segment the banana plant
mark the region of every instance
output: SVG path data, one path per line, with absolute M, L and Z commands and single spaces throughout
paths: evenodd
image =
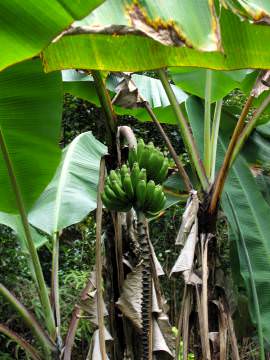
M 222 287 L 211 281 L 215 276 L 215 252 L 217 235 L 216 230 L 217 218 L 221 208 L 229 220 L 231 241 L 236 243 L 234 255 L 239 258 L 239 268 L 248 292 L 251 317 L 257 328 L 261 359 L 265 358 L 264 344 L 270 342 L 269 327 L 269 303 L 267 299 L 269 284 L 268 204 L 263 197 L 250 169 L 247 146 L 257 139 L 254 135 L 258 120 L 269 104 L 269 71 L 254 72 L 245 70 L 228 72 L 235 69 L 266 69 L 270 68 L 269 25 L 270 10 L 267 0 L 224 0 L 220 1 L 170 0 L 165 9 L 161 0 L 132 1 L 128 0 L 87 1 L 81 6 L 57 0 L 48 2 L 42 8 L 33 1 L 16 3 L 8 1 L 0 5 L 0 17 L 3 24 L 0 35 L 3 46 L 0 62 L 0 93 L 1 203 L 2 221 L 20 233 L 23 226 L 23 239 L 42 308 L 45 327 L 39 325 L 30 312 L 1 283 L 0 292 L 18 312 L 40 343 L 41 349 L 34 349 L 32 345 L 4 325 L 0 325 L 0 331 L 15 340 L 33 359 L 59 357 L 64 348 L 61 339 L 57 276 L 59 232 L 66 226 L 78 221 L 94 208 L 98 166 L 94 170 L 93 191 L 89 191 L 88 170 L 79 175 L 72 172 L 81 162 L 85 163 L 93 155 L 91 147 L 93 143 L 99 148 L 93 159 L 99 160 L 106 152 L 105 147 L 93 140 L 89 146 L 89 134 L 82 134 L 66 149 L 55 177 L 50 181 L 60 160 L 58 141 L 60 127 L 62 88 L 59 70 L 70 69 L 83 69 L 86 77 L 92 75 L 92 87 L 86 82 L 82 91 L 88 95 L 89 90 L 103 109 L 103 120 L 109 154 L 106 160 L 107 172 L 122 165 L 121 139 L 131 147 L 132 133 L 125 127 L 117 127 L 117 107 L 131 107 L 130 113 L 137 111 L 138 118 L 154 122 L 162 134 L 189 197 L 176 241 L 184 246 L 180 254 L 172 273 L 182 272 L 185 284 L 176 342 L 176 356 L 179 357 L 179 345 L 183 339 L 183 358 L 187 358 L 191 328 L 190 315 L 196 303 L 200 330 L 201 352 L 197 356 L 209 360 L 213 355 L 212 348 L 217 347 L 215 322 L 219 323 L 220 351 L 221 357 L 226 358 L 225 334 L 228 330 L 233 358 L 239 358 L 233 324 L 226 294 Z M 143 357 L 151 359 L 153 353 L 166 352 L 170 358 L 174 352 L 161 328 L 168 325 L 159 290 L 158 275 L 160 271 L 149 239 L 145 214 L 157 215 L 164 202 L 162 191 L 143 179 L 136 184 L 136 199 L 123 200 L 126 191 L 132 193 L 130 180 L 125 174 L 122 189 L 115 178 L 104 192 L 103 201 L 110 211 L 108 215 L 112 222 L 105 232 L 112 240 L 104 243 L 109 270 L 108 282 L 115 291 L 110 293 L 110 299 L 121 305 L 110 314 L 110 329 L 114 340 L 111 356 L 115 360 L 136 352 L 135 340 L 129 342 L 130 331 L 135 329 L 127 321 L 127 308 L 134 308 L 133 315 L 142 321 Z M 137 72 L 155 69 L 158 79 L 148 81 L 161 90 L 159 106 L 139 85 L 138 75 L 124 76 L 124 80 L 113 100 L 104 80 L 108 71 Z M 37 250 L 38 242 L 33 239 L 35 232 L 29 223 L 48 233 L 53 239 L 53 260 L 52 303 L 46 286 Z M 97 354 L 93 349 L 100 348 L 102 360 L 106 359 L 105 342 L 110 336 L 105 336 L 102 320 L 100 259 L 101 255 L 101 198 L 99 198 L 98 215 L 97 251 L 99 274 L 97 287 L 98 297 L 97 306 L 99 322 L 89 357 Z M 123 226 L 128 229 L 130 241 L 144 240 L 139 245 L 147 249 L 141 271 L 133 267 L 127 272 L 123 264 Z M 198 187 L 188 174 L 159 122 L 178 124 Z M 223 99 L 232 89 L 250 89 L 247 100 L 239 116 L 229 117 Z M 136 276 L 148 278 L 142 288 L 142 308 L 124 296 Z M 159 207 L 142 207 L 148 188 L 159 194 Z M 65 190 L 71 188 L 81 192 L 83 206 L 74 207 L 74 200 Z M 138 221 L 137 238 L 132 238 L 133 218 L 130 213 L 131 206 L 136 209 Z M 108 199 L 109 189 L 118 193 L 113 207 Z M 72 343 L 67 336 L 65 359 L 69 359 Z M 66 200 L 72 207 L 74 214 L 66 214 L 63 205 Z M 76 325 L 73 317 L 69 333 L 74 340 Z M 122 99 L 125 92 L 133 96 L 131 104 Z M 158 341 L 151 343 L 153 338 L 145 333 L 149 328 Z M 174 68 L 183 66 L 204 68 L 179 70 Z M 149 277 L 149 264 L 152 260 L 155 265 Z M 45 74 L 38 59 L 26 60 L 40 55 Z M 217 319 L 210 311 L 212 306 L 216 306 Z M 262 153 L 262 142 L 257 142 L 258 153 Z M 79 164 L 71 160 L 76 154 L 80 159 Z M 123 225 L 121 214 L 124 210 L 127 214 Z M 46 186 L 44 191 L 31 212 L 31 208 Z M 112 253 L 117 254 L 115 263 L 110 258 Z M 69 92 L 78 91 L 75 87 L 69 87 Z M 127 174 L 132 178 L 133 167 Z M 23 27 L 16 18 L 23 19 Z M 198 97 L 187 97 L 187 93 Z M 231 121 L 232 127 L 225 127 Z M 125 316 L 120 320 L 121 311 Z M 153 281 L 155 291 L 151 291 Z

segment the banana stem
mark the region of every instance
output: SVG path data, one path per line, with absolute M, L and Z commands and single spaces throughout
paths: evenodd
M 211 200 L 209 209 L 209 213 L 214 213 L 218 205 L 219 199 L 223 189 L 228 172 L 235 146 L 238 140 L 242 130 L 244 126 L 244 122 L 249 110 L 254 98 L 251 94 L 248 98 L 240 116 L 235 128 L 226 153 L 224 158 L 223 163 L 218 173 L 214 184 L 213 193 Z
M 101 359 L 106 360 L 107 357 L 106 352 L 105 340 L 104 325 L 104 311 L 103 306 L 102 283 L 102 256 L 101 251 L 102 244 L 101 246 L 102 218 L 102 205 L 101 194 L 103 190 L 104 186 L 105 174 L 105 161 L 102 157 L 100 164 L 99 178 L 98 193 L 97 201 L 96 224 L 96 277 L 97 299 L 98 326 L 99 332 L 99 340 Z
M 159 76 L 169 100 L 175 115 L 185 145 L 190 159 L 195 168 L 202 186 L 205 191 L 208 187 L 208 180 L 205 171 L 205 169 L 200 158 L 198 150 L 188 123 L 181 110 L 174 93 L 171 87 L 164 69 L 159 69 L 158 72 Z
M 242 132 L 235 146 L 230 163 L 231 166 L 236 157 L 238 155 L 247 139 L 252 131 L 256 125 L 257 120 L 269 104 L 270 102 L 270 95 L 268 95 L 258 108 L 255 111 L 252 117 L 248 122 Z
M 215 110 L 214 115 L 212 128 L 211 141 L 211 172 L 210 183 L 214 183 L 215 174 L 216 156 L 217 150 L 217 146 L 219 130 L 221 114 L 222 104 L 222 99 L 216 102 Z
M 205 95 L 204 120 L 204 163 L 206 174 L 208 178 L 210 177 L 211 169 L 211 93 L 212 75 L 212 71 L 210 70 L 206 70 L 206 74 Z
M 52 265 L 52 269 L 51 282 L 52 286 L 51 293 L 51 301 L 55 316 L 56 326 L 57 343 L 58 343 L 59 348 L 60 350 L 62 346 L 61 331 L 61 320 L 60 309 L 59 288 L 59 278 L 58 274 L 59 268 L 59 233 L 58 231 L 54 233 L 53 238 L 53 244 Z

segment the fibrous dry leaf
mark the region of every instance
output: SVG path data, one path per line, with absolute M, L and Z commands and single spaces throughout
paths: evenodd
M 153 352 L 158 352 L 162 351 L 168 353 L 172 358 L 173 356 L 173 355 L 167 344 L 160 328 L 156 320 L 154 318 L 153 320 Z
M 197 193 L 197 191 L 193 190 L 191 190 L 189 199 L 188 199 L 186 207 L 183 215 L 181 224 L 176 240 L 175 244 L 178 245 L 183 245 L 185 242 L 186 238 L 190 231 L 195 221 L 196 218 L 197 220 L 197 215 L 199 207 L 199 201 Z
M 165 274 L 161 265 L 159 261 L 156 256 L 154 248 L 150 240 L 150 247 L 153 261 L 156 271 L 157 276 L 161 276 Z
M 100 350 L 99 334 L 99 330 L 96 330 L 93 335 L 90 347 L 86 360 L 102 360 L 102 356 Z M 112 341 L 113 339 L 110 334 L 106 328 L 104 328 L 105 340 L 106 341 Z M 107 354 L 106 355 L 106 360 L 109 360 L 109 358 Z
M 174 274 L 172 273 L 182 272 L 186 283 L 189 284 L 191 283 L 195 284 L 199 284 L 202 282 L 196 274 L 192 272 L 194 259 L 195 249 L 198 239 L 198 222 L 196 218 L 195 221 L 189 234 L 184 247 L 181 252 L 172 269 L 170 275 Z
M 124 282 L 121 295 L 116 304 L 121 311 L 126 317 L 130 319 L 137 328 L 141 328 L 141 308 L 142 286 L 142 270 L 141 266 L 137 266 L 132 272 L 130 272 L 127 276 Z

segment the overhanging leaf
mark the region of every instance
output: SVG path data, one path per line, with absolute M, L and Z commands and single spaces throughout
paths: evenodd
M 99 169 L 100 158 L 107 153 L 107 148 L 94 137 L 91 132 L 85 132 L 76 137 L 63 151 L 61 162 L 54 177 L 36 203 L 29 216 L 29 220 L 33 225 L 51 235 L 72 224 L 79 222 L 91 211 L 96 208 L 97 189 Z
M 13 64 L 38 55 L 41 50 L 62 31 L 68 27 L 75 19 L 79 19 L 87 15 L 93 9 L 102 3 L 104 0 L 87 0 L 82 2 L 65 0 L 43 0 L 42 3 L 34 0 L 5 0 L 0 3 L 0 21 L 1 25 L 0 30 L 1 56 L 0 54 L 0 70 L 1 70 Z
M 269 41 L 270 27 L 266 26 L 256 25 L 241 21 L 237 16 L 226 10 L 222 10 L 220 20 L 222 45 L 224 49 L 224 54 L 217 52 L 203 52 L 184 47 L 171 47 L 160 44 L 153 40 L 137 35 L 124 35 L 114 36 L 103 34 L 92 34 L 70 35 L 62 37 L 59 41 L 49 46 L 43 53 L 44 66 L 46 71 L 75 68 L 80 69 L 90 69 L 114 71 L 142 71 L 173 66 L 199 67 L 222 70 L 255 68 L 270 69 L 270 45 Z M 200 14 L 199 26 L 203 17 L 201 11 L 201 5 L 207 1 L 197 1 L 195 10 L 190 13 Z
M 60 131 L 62 104 L 62 86 L 60 73 L 44 74 L 39 60 L 33 60 L 12 66 L 0 73 L 0 128 L 5 144 L 5 148 L 9 155 L 21 193 L 26 210 L 28 210 L 51 179 L 60 159 L 60 152 L 58 144 L 60 135 Z M 18 213 L 16 201 L 4 160 L 1 153 L 0 158 L 0 211 L 11 213 Z

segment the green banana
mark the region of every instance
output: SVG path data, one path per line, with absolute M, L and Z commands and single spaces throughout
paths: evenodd
M 148 167 L 148 176 L 149 180 L 150 178 L 154 180 L 157 183 L 159 183 L 159 178 L 158 176 L 161 169 L 163 165 L 164 159 L 164 158 L 161 152 L 157 150 L 153 152 L 152 153 L 149 160 Z
M 138 141 L 137 150 L 137 160 L 139 164 L 140 162 L 140 158 L 141 160 L 142 153 L 145 147 L 145 143 L 144 143 L 143 139 L 139 139 Z
M 155 150 L 156 150 L 156 149 L 153 142 L 149 142 L 147 146 L 148 146 L 148 147 L 151 152 Z
M 123 164 L 121 168 L 120 169 L 121 179 L 122 185 L 124 180 L 125 175 L 129 173 L 129 169 L 126 164 Z
M 139 160 L 139 164 L 140 168 L 144 168 L 147 169 L 148 167 L 149 160 L 151 152 L 150 151 L 149 147 L 147 146 L 145 146 L 143 150 Z
M 159 181 L 159 183 L 163 183 L 167 176 L 169 164 L 169 162 L 167 158 L 165 158 L 163 162 L 163 164 L 160 170 L 158 175 Z
M 116 180 L 113 180 L 112 183 L 112 189 L 114 193 L 118 196 L 120 201 L 127 202 L 128 202 L 128 200 L 126 194 L 122 188 Z
M 109 177 L 110 179 L 111 185 L 112 183 L 112 181 L 116 181 L 119 185 L 120 187 L 121 185 L 121 176 L 119 175 L 119 171 L 118 174 L 115 170 L 111 170 L 110 173 Z
M 146 181 L 144 180 L 139 180 L 136 186 L 136 198 L 137 202 L 136 203 L 136 207 L 141 210 L 143 210 L 145 200 L 146 192 Z
M 107 197 L 104 191 L 102 194 L 101 192 L 101 198 L 104 205 L 104 206 L 110 210 L 112 209 L 112 204 L 111 202 Z
M 128 160 L 129 166 L 131 169 L 133 165 L 136 161 L 137 163 L 137 151 L 134 146 L 132 149 L 129 149 Z
M 165 196 L 162 190 L 162 186 L 158 185 L 155 188 L 151 203 L 148 210 L 151 212 L 156 212 L 161 210 L 162 208 L 163 200 L 163 196 Z
M 123 182 L 123 187 L 127 196 L 131 203 L 134 198 L 134 192 L 131 178 L 130 174 L 126 173 Z
M 131 172 L 131 176 L 132 184 L 134 189 L 136 188 L 136 184 L 137 184 L 140 172 L 139 164 L 136 162 L 135 162 L 132 168 Z
M 147 174 L 146 169 L 142 168 L 140 171 L 138 178 L 138 180 L 144 180 L 146 183 L 147 179 Z
M 109 185 L 105 185 L 104 190 L 104 192 L 106 196 L 108 199 L 109 200 L 113 202 L 120 202 L 121 200 L 119 198 L 112 189 Z
M 150 205 L 151 204 L 154 192 L 156 186 L 154 181 L 152 180 L 150 180 L 147 184 L 146 190 L 145 205 L 147 209 Z

